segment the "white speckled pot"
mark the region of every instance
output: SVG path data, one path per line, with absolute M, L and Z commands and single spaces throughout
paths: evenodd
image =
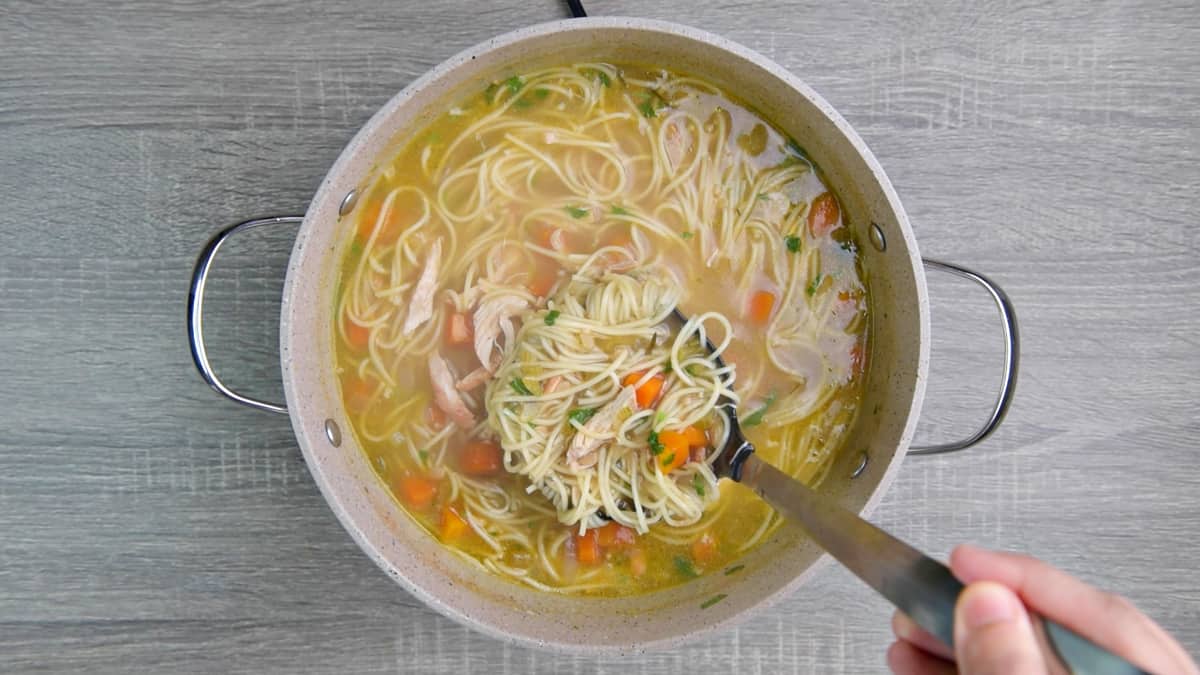
M 924 393 L 928 354 L 928 312 L 924 273 L 909 223 L 886 175 L 856 133 L 825 101 L 799 79 L 762 55 L 711 34 L 674 24 L 637 19 L 589 18 L 548 23 L 509 33 L 454 56 L 396 95 L 353 138 L 323 181 L 303 221 L 290 262 L 284 296 L 281 336 L 282 364 L 288 410 L 310 471 L 340 521 L 366 553 L 403 587 L 446 616 L 498 638 L 525 645 L 581 653 L 628 653 L 674 645 L 727 627 L 784 598 L 815 573 L 823 553 L 787 526 L 744 559 L 745 570 L 731 576 L 715 575 L 645 596 L 617 599 L 559 597 L 500 580 L 466 564 L 424 533 L 394 502 L 348 431 L 334 444 L 327 433 L 327 420 L 349 431 L 333 371 L 333 321 L 335 266 L 347 243 L 339 207 L 348 193 L 369 185 L 376 164 L 394 155 L 397 145 L 467 92 L 482 90 L 492 79 L 531 68 L 588 60 L 652 63 L 703 76 L 746 100 L 803 145 L 825 173 L 861 243 L 869 242 L 869 224 L 878 224 L 886 238 L 886 251 L 863 245 L 873 302 L 871 367 L 863 416 L 822 489 L 857 511 L 869 513 L 894 478 L 912 435 Z M 860 476 L 852 479 L 862 449 L 871 459 Z M 700 611 L 701 603 L 721 592 L 726 600 Z

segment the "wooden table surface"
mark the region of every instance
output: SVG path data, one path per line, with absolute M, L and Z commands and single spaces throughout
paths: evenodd
M 242 409 L 215 396 L 192 370 L 185 339 L 184 308 L 194 255 L 218 228 L 246 216 L 302 211 L 325 171 L 358 127 L 388 98 L 437 62 L 492 35 L 566 14 L 554 0 L 530 2 L 146 2 L 5 3 L 0 22 L 0 411 L 0 671 L 432 672 L 659 673 L 710 667 L 715 672 L 880 672 L 889 635 L 887 606 L 840 568 L 829 567 L 787 602 L 706 643 L 627 660 L 566 657 L 507 646 L 445 620 L 394 585 L 351 542 L 313 485 L 286 419 Z M 590 11 L 685 21 L 758 49 L 808 81 L 851 121 L 891 175 L 926 255 L 971 265 L 1005 285 L 1018 308 L 1025 341 L 1020 387 L 1009 421 L 990 441 L 958 457 L 910 458 L 874 519 L 936 555 L 966 541 L 1030 551 L 1137 602 L 1195 653 L 1200 649 L 1200 594 L 1195 575 L 1200 509 L 1200 348 L 1200 243 L 1196 189 L 1200 182 L 1200 6 L 1190 2 L 710 2 L 591 1 Z M 276 313 L 291 231 L 246 238 L 215 269 L 210 328 L 217 366 L 237 387 L 278 398 Z M 926 440 L 965 434 L 985 412 L 999 375 L 999 335 L 993 311 L 981 290 L 931 274 L 935 360 L 920 434 Z

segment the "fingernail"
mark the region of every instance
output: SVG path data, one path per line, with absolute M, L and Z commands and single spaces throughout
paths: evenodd
M 1011 591 L 998 584 L 985 582 L 969 586 L 961 600 L 961 610 L 967 629 L 976 629 L 992 624 L 1011 620 L 1016 617 L 1019 609 L 1019 601 Z

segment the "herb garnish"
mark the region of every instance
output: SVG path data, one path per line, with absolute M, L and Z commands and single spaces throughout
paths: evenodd
M 549 326 L 553 326 L 560 315 L 561 314 L 560 310 L 554 309 L 549 311 L 548 311 L 544 318 L 545 325 Z
M 692 485 L 698 495 L 704 498 L 705 494 L 705 484 L 702 477 L 699 473 L 693 475 Z
M 648 436 L 648 443 L 652 454 L 656 456 L 662 453 L 665 448 L 659 439 L 657 432 L 651 431 Z
M 691 561 L 684 557 L 680 556 L 675 556 L 673 560 L 676 569 L 679 574 L 687 578 L 694 578 L 699 576 Z
M 522 379 L 518 377 L 513 379 L 510 383 L 511 388 L 518 394 L 528 396 L 533 396 L 533 392 L 529 389 Z
M 799 252 L 801 248 L 801 238 L 795 235 L 787 235 L 785 239 L 786 246 L 789 251 L 793 253 Z
M 767 409 L 776 401 L 776 396 L 773 391 L 766 398 L 761 406 L 748 416 L 741 421 L 741 426 L 755 426 L 762 423 Z
M 612 215 L 628 215 L 629 212 L 625 209 L 617 205 L 613 205 L 612 210 Z
M 684 239 L 690 239 L 695 235 L 690 231 L 684 231 L 679 235 Z
M 572 206 L 568 206 L 564 208 L 573 218 L 578 219 L 585 217 L 589 213 L 588 209 L 577 207 Z
M 514 75 L 506 80 L 504 83 L 512 93 L 518 92 L 524 85 L 524 81 L 518 76 Z
M 568 419 L 575 422 L 582 424 L 586 423 L 597 412 L 597 408 L 579 408 L 574 410 L 569 414 Z
M 808 296 L 813 296 L 816 292 L 820 285 L 823 279 L 823 275 L 819 272 L 814 279 L 807 288 L 806 292 Z

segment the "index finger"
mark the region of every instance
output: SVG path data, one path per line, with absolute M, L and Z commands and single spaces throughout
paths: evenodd
M 950 561 L 952 572 L 965 584 L 986 580 L 1001 583 L 1017 593 L 1027 607 L 1152 672 L 1193 674 L 1200 673 L 1185 651 L 1171 636 L 1122 597 L 1101 591 L 1044 562 L 1025 555 L 991 551 L 963 544 L 952 551 Z

